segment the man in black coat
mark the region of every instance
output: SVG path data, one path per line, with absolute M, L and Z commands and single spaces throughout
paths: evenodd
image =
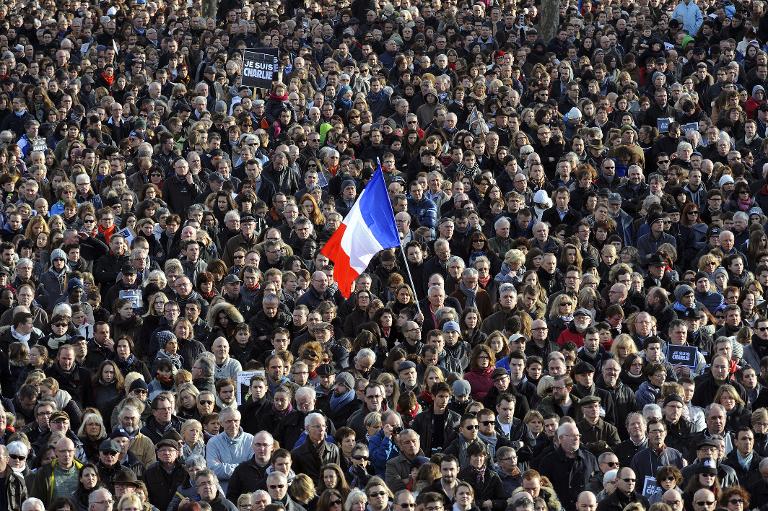
M 730 361 L 722 355 L 718 355 L 713 358 L 709 371 L 695 379 L 695 391 L 691 404 L 703 408 L 713 402 L 716 393 L 721 384 L 730 384 L 735 388 L 744 402 L 747 402 L 746 392 L 742 385 L 734 380 L 730 380 Z
M 65 345 L 60 347 L 54 364 L 46 371 L 46 375 L 56 379 L 61 389 L 67 391 L 77 403 L 84 403 L 86 394 L 90 388 L 90 384 L 92 377 L 91 372 L 87 369 L 77 364 L 75 360 L 75 351 L 73 345 Z
M 754 447 L 755 437 L 753 431 L 747 426 L 742 426 L 737 430 L 734 448 L 726 457 L 724 462 L 735 471 L 740 485 L 745 487 L 754 484 L 761 478 L 759 468 L 761 462 L 764 458 L 755 452 Z
M 252 446 L 254 454 L 252 458 L 239 464 L 234 470 L 230 478 L 226 496 L 231 501 L 236 502 L 239 496 L 244 493 L 249 493 L 259 489 L 259 484 L 266 478 L 274 448 L 274 439 L 272 435 L 264 430 L 254 435 Z
M 559 445 L 551 455 L 542 460 L 539 469 L 542 476 L 547 476 L 553 484 L 554 489 L 565 509 L 574 509 L 578 495 L 585 489 L 592 473 L 598 469 L 597 459 L 589 452 L 580 447 L 580 432 L 574 423 L 565 423 L 558 428 L 557 435 Z
M 341 466 L 341 454 L 339 449 L 336 445 L 326 441 L 327 422 L 325 417 L 319 413 L 312 413 L 307 416 L 305 424 L 307 435 L 305 441 L 291 452 L 294 463 L 294 469 L 296 473 L 304 473 L 312 479 L 317 487 L 322 480 L 321 467 L 329 463 L 335 463 Z
M 623 467 L 617 472 L 616 487 L 614 492 L 600 502 L 598 506 L 598 511 L 621 511 L 628 505 L 632 503 L 640 503 L 644 509 L 648 508 L 649 504 L 647 499 L 635 491 L 637 481 L 634 471 L 628 467 Z
M 177 441 L 172 439 L 162 439 L 155 445 L 157 461 L 149 466 L 143 476 L 146 483 L 148 492 L 148 500 L 159 509 L 166 509 L 173 498 L 178 486 L 184 483 L 188 476 L 187 472 L 179 460 L 180 447 Z
M 432 391 L 434 398 L 432 407 L 418 414 L 411 423 L 411 428 L 419 434 L 422 449 L 427 456 L 440 451 L 455 439 L 460 421 L 460 416 L 447 408 L 452 394 L 451 388 L 447 383 L 439 382 L 433 385 Z

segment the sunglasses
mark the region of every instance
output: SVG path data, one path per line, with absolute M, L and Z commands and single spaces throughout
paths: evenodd
M 22 461 L 26 459 L 26 456 L 23 456 L 15 454 L 9 454 L 9 456 L 10 458 L 15 460 Z
M 736 498 L 734 499 L 730 499 L 728 502 L 731 504 L 743 504 L 744 502 L 744 500 L 740 498 Z
M 478 429 L 479 426 L 477 425 L 467 425 L 466 424 L 465 429 L 472 431 Z
M 380 492 L 375 492 L 368 495 L 370 499 L 371 498 L 376 497 L 376 496 L 381 497 L 387 496 L 387 493 L 384 491 L 378 491 Z
M 707 507 L 715 505 L 715 501 L 698 501 L 697 500 L 696 505 L 701 506 L 707 506 Z
M 272 489 L 280 489 L 285 488 L 285 485 L 269 485 L 269 488 Z
M 369 456 L 361 455 L 355 455 L 354 454 L 353 459 L 360 461 L 367 461 L 370 459 Z
M 341 500 L 337 499 L 336 500 L 330 501 L 329 504 L 333 506 L 338 505 L 339 505 L 343 502 Z

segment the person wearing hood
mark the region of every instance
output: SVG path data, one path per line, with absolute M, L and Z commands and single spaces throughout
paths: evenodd
M 544 213 L 552 207 L 553 203 L 546 190 L 540 188 L 534 195 L 533 199 L 534 221 L 539 222 L 543 217 Z
M 41 292 L 38 299 L 41 305 L 48 310 L 51 310 L 61 297 L 65 295 L 65 282 L 69 273 L 66 263 L 66 255 L 64 251 L 60 249 L 56 249 L 51 252 L 50 261 L 50 268 L 40 276 L 40 288 Z
M 436 110 L 439 105 L 439 101 L 437 91 L 430 87 L 424 93 L 425 103 L 417 108 L 416 112 L 418 126 L 428 126 L 434 119 Z

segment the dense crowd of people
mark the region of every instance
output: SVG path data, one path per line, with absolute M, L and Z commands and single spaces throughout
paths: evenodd
M 356 0 L 335 2 L 6 0 L 0 7 L 0 510 L 31 511 L 767 511 L 768 502 L 768 4 L 763 0 L 624 0 L 560 2 L 553 13 L 534 1 Z M 339 289 L 332 260 L 323 250 L 380 165 L 402 246 L 378 252 L 350 289 Z M 266 90 L 243 85 L 243 49 L 278 49 L 279 70 Z

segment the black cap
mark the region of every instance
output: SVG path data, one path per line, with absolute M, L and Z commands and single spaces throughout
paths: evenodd
M 648 260 L 648 266 L 662 266 L 666 264 L 666 263 L 659 254 L 652 254 Z
M 99 452 L 110 452 L 117 453 L 121 452 L 121 447 L 114 440 L 110 439 L 105 439 L 100 443 L 99 448 Z
M 577 363 L 573 368 L 572 371 L 574 375 L 578 374 L 593 373 L 596 371 L 593 365 L 587 362 L 582 360 Z
M 222 279 L 222 284 L 226 285 L 227 284 L 241 283 L 241 279 L 236 275 L 231 273 L 227 275 Z
M 602 399 L 598 396 L 594 395 L 588 395 L 583 397 L 579 400 L 579 406 L 584 406 L 595 403 L 600 404 Z
M 241 221 L 241 224 L 248 222 L 256 222 L 255 216 L 248 214 L 241 216 L 240 223 Z
M 132 266 L 129 264 L 124 264 L 121 269 L 121 273 L 125 275 L 126 274 L 131 274 L 136 275 L 137 273 L 136 269 Z

